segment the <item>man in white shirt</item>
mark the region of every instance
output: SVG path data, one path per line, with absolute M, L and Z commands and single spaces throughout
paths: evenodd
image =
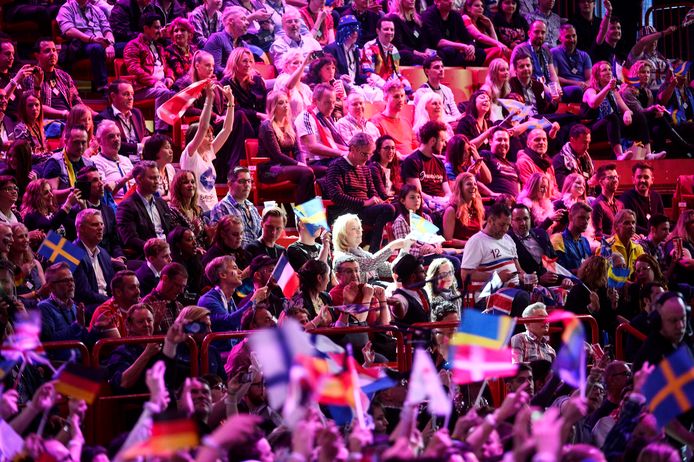
M 118 154 L 121 146 L 121 136 L 120 131 L 116 123 L 109 120 L 105 120 L 99 126 L 96 133 L 96 137 L 99 143 L 100 149 L 98 153 L 91 158 L 98 170 L 104 182 L 104 186 L 112 193 L 114 198 L 122 198 L 126 191 L 133 186 L 132 175 L 133 165 L 129 158 Z
M 424 94 L 432 91 L 440 95 L 443 100 L 443 107 L 445 115 L 445 121 L 449 123 L 458 121 L 462 116 L 457 106 L 452 90 L 447 86 L 442 83 L 445 73 L 445 67 L 441 57 L 434 55 L 425 59 L 422 65 L 423 70 L 428 80 L 420 86 L 415 93 L 414 98 L 414 104 L 417 105 L 420 97 Z
M 377 127 L 365 117 L 365 100 L 364 96 L 357 92 L 351 92 L 347 98 L 347 114 L 336 122 L 336 126 L 343 140 L 351 140 L 354 135 L 361 132 L 368 134 L 374 142 L 381 136 Z
M 308 54 L 322 49 L 318 41 L 309 34 L 301 35 L 301 28 L 302 22 L 301 17 L 298 11 L 294 9 L 288 9 L 282 17 L 282 26 L 285 33 L 277 38 L 272 44 L 270 48 L 270 54 L 274 65 L 280 73 L 284 67 L 284 55 L 291 49 L 300 49 L 305 57 Z
M 88 208 L 81 211 L 78 215 L 75 223 L 78 239 L 73 242 L 85 251 L 85 255 L 74 272 L 75 284 L 79 289 L 75 295 L 75 301 L 94 308 L 109 299 L 110 283 L 115 272 L 110 256 L 106 250 L 99 245 L 104 236 L 104 225 L 101 212 L 95 209 Z

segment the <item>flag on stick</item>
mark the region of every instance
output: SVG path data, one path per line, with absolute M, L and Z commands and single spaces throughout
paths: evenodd
M 272 276 L 278 285 L 282 290 L 283 293 L 286 298 L 290 298 L 295 294 L 299 287 L 299 278 L 289 262 L 285 254 L 283 254 L 279 259 L 275 268 L 273 271 Z
M 673 419 L 679 415 L 691 409 L 694 398 L 694 359 L 688 347 L 683 345 L 678 350 L 662 360 L 649 376 L 644 386 L 643 390 L 649 410 L 655 417 L 659 426 L 664 427 Z
M 500 349 L 506 346 L 513 332 L 515 325 L 515 319 L 509 316 L 492 314 L 485 314 L 473 309 L 465 309 L 462 314 L 462 318 L 457 331 L 452 337 L 450 343 L 452 349 L 462 345 L 476 345 L 494 349 Z M 454 351 L 448 356 L 455 357 Z
M 512 350 L 507 347 L 500 349 L 496 349 L 488 348 L 476 345 L 463 345 L 456 348 L 453 359 L 453 371 L 452 380 L 458 384 L 465 384 L 477 382 L 487 379 L 494 378 L 514 376 L 517 371 L 518 365 L 512 363 Z
M 295 214 L 306 227 L 308 231 L 312 235 L 321 228 L 323 228 L 328 231 L 330 230 L 327 220 L 327 214 L 322 200 L 320 197 L 316 197 L 304 203 L 294 207 Z
M 561 310 L 554 310 L 547 318 L 548 322 L 562 321 L 564 324 L 564 331 L 562 335 L 563 344 L 553 364 L 553 368 L 563 381 L 575 387 L 579 388 L 582 397 L 585 397 L 586 377 L 585 331 L 581 322 L 576 318 L 575 314 Z
M 54 231 L 50 231 L 38 250 L 38 254 L 48 259 L 51 263 L 66 262 L 69 266 L 71 271 L 74 272 L 81 260 L 85 255 L 85 251 L 81 248 L 65 239 Z
M 153 416 L 152 434 L 148 440 L 127 449 L 122 457 L 127 460 L 143 456 L 154 456 L 167 457 L 177 452 L 177 451 L 196 447 L 199 443 L 199 434 L 195 421 L 187 417 L 172 415 L 168 413 Z
M 431 358 L 427 352 L 419 347 L 415 351 L 407 396 L 405 404 L 415 404 L 427 400 L 430 414 L 441 416 L 446 416 L 450 414 L 451 410 L 451 403 L 445 391 L 435 367 Z
M 96 398 L 100 390 L 101 384 L 101 378 L 96 370 L 87 368 L 75 363 L 69 363 L 62 371 L 57 378 L 55 389 L 61 394 L 86 401 L 88 404 L 92 404 Z

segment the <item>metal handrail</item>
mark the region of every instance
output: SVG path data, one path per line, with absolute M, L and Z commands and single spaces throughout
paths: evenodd
M 95 344 L 92 351 L 92 366 L 96 368 L 100 368 L 100 355 L 103 349 L 108 346 L 116 346 L 138 344 L 161 343 L 166 339 L 164 335 L 145 337 L 141 336 L 118 338 L 106 338 L 98 340 Z M 189 348 L 191 368 L 191 377 L 197 377 L 199 373 L 199 367 L 198 363 L 199 353 L 199 349 L 195 341 L 191 336 L 187 336 L 185 341 Z
M 640 331 L 627 322 L 624 322 L 619 324 L 616 330 L 615 337 L 615 358 L 619 360 L 624 360 L 624 349 L 623 345 L 624 341 L 624 335 L 628 334 L 632 336 L 641 341 L 645 341 L 647 337 L 644 333 Z
M 42 345 L 45 350 L 53 350 L 72 349 L 76 349 L 80 351 L 82 361 L 84 366 L 89 366 L 91 362 L 89 350 L 86 345 L 82 342 L 74 340 L 66 340 L 64 341 L 57 341 L 43 342 Z

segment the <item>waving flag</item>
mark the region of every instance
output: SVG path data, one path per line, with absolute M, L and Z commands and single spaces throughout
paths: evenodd
M 417 214 L 410 212 L 410 232 L 407 237 L 407 238 L 430 244 L 442 243 L 445 239 L 439 235 L 439 228 L 429 221 Z
M 482 289 L 479 294 L 479 298 L 483 298 L 488 297 L 503 287 L 503 282 L 499 276 L 497 271 L 494 271 L 489 281 Z
M 455 353 L 453 349 L 463 345 L 475 345 L 495 349 L 500 349 L 506 346 L 513 332 L 515 325 L 515 319 L 508 316 L 492 314 L 484 314 L 474 309 L 467 309 L 462 312 L 462 317 L 457 331 L 450 340 L 451 352 L 449 356 L 453 357 Z
M 640 80 L 638 76 L 634 76 L 632 77 L 630 73 L 630 69 L 626 68 L 627 67 L 622 67 L 622 72 L 623 82 L 627 84 L 628 85 L 636 87 L 640 87 Z
M 557 263 L 557 258 L 550 258 L 544 255 L 543 254 L 542 259 L 543 266 L 549 271 L 556 274 L 568 277 L 573 277 L 572 273 L 561 265 Z
M 121 457 L 127 460 L 137 458 L 144 456 L 160 456 L 167 457 L 172 455 L 178 451 L 196 447 L 199 443 L 199 432 L 195 420 L 189 418 L 175 413 L 154 414 L 150 438 L 125 450 Z
M 419 403 L 428 400 L 428 409 L 431 414 L 441 416 L 448 416 L 451 412 L 451 402 L 441 382 L 440 378 L 429 353 L 421 348 L 417 348 L 414 355 L 413 364 L 409 382 L 407 397 L 405 402 L 411 404 Z
M 171 125 L 179 121 L 189 107 L 192 106 L 196 99 L 201 96 L 211 79 L 205 79 L 193 83 L 176 94 L 174 96 L 157 108 L 157 114 L 160 119 Z
M 558 353 L 553 366 L 554 369 L 563 381 L 581 390 L 581 396 L 585 396 L 586 370 L 585 335 L 583 326 L 573 313 L 561 310 L 554 310 L 547 318 L 548 322 L 562 321 L 564 324 L 564 331 L 562 335 L 563 345 Z
M 540 119 L 536 119 L 532 118 L 527 121 L 527 126 L 528 130 L 533 130 L 539 128 L 544 130 L 548 130 L 552 128 L 552 123 L 544 117 Z
M 694 359 L 688 347 L 683 345 L 674 353 L 663 359 L 649 376 L 644 386 L 643 390 L 649 410 L 656 418 L 658 424 L 661 428 L 666 426 L 670 421 L 679 415 L 691 409 L 694 398 Z
M 487 300 L 487 305 L 486 312 L 491 313 L 501 313 L 505 315 L 511 315 L 513 303 L 515 296 L 520 293 L 521 289 L 506 288 L 498 291 L 489 296 Z
M 520 122 L 526 118 L 534 113 L 534 107 L 525 105 L 525 104 L 514 99 L 503 98 L 499 98 L 498 101 L 502 106 L 510 112 L 516 111 L 518 113 L 512 117 L 512 121 Z
M 283 254 L 279 259 L 271 277 L 276 281 L 277 285 L 281 288 L 283 293 L 286 298 L 290 298 L 295 294 L 299 287 L 299 278 L 289 262 L 285 254 Z
M 608 271 L 608 288 L 612 288 L 619 289 L 625 285 L 627 281 L 631 271 L 629 267 L 620 268 L 610 265 Z
M 64 395 L 69 396 L 86 401 L 88 404 L 92 404 L 96 398 L 101 388 L 101 377 L 97 370 L 88 368 L 75 363 L 69 363 L 61 372 L 58 376 L 55 386 L 56 391 Z
M 453 372 L 452 379 L 455 384 L 465 384 L 477 382 L 487 379 L 494 378 L 515 376 L 518 365 L 512 363 L 512 350 L 507 347 L 499 349 L 488 348 L 476 345 L 464 345 L 457 348 L 453 357 Z
M 54 231 L 50 231 L 38 250 L 38 254 L 48 259 L 51 263 L 66 262 L 69 266 L 71 271 L 74 272 L 81 260 L 86 254 L 84 250 L 78 246 L 70 242 L 62 237 Z
M 42 364 L 47 366 L 53 371 L 53 367 L 45 355 L 45 351 L 40 341 L 41 323 L 40 315 L 35 311 L 31 311 L 27 317 L 18 317 L 14 324 L 14 333 L 7 336 L 2 346 L 2 355 L 5 359 L 23 363 L 22 368 L 27 364 Z
M 686 75 L 689 70 L 691 66 L 691 62 L 689 61 L 683 61 L 676 67 L 675 67 L 673 71 L 674 75 L 678 76 L 682 76 Z
M 295 214 L 306 227 L 308 231 L 312 235 L 321 228 L 329 231 L 330 229 L 328 225 L 326 211 L 321 198 L 320 197 L 316 197 L 304 203 L 294 207 Z

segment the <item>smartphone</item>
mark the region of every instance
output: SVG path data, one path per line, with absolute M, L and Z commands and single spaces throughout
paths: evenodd
M 89 181 L 81 180 L 77 180 L 75 183 L 75 189 L 79 190 L 82 196 L 82 199 L 88 199 L 91 194 L 91 182 Z
M 183 329 L 185 333 L 194 334 L 202 332 L 204 328 L 203 324 L 199 322 L 192 322 L 186 325 L 185 325 Z
M 252 381 L 253 377 L 253 373 L 251 372 L 245 372 L 247 373 L 243 373 L 240 377 L 240 382 L 243 383 L 249 383 Z
M 321 50 L 316 50 L 311 53 L 311 60 L 313 60 L 321 58 L 325 56 L 325 52 Z

